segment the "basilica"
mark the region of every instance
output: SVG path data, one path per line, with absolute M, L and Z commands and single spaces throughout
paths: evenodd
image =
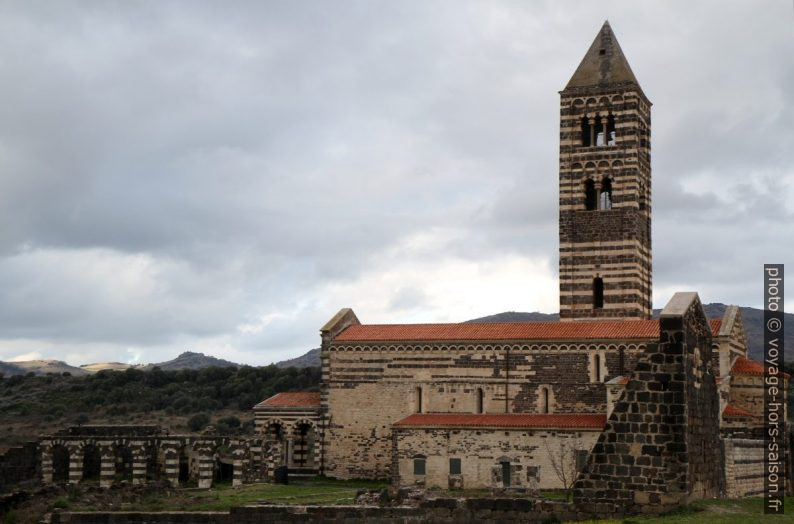
M 367 314 L 343 308 L 321 328 L 322 387 L 319 393 L 279 393 L 255 406 L 258 432 L 272 444 L 271 466 L 286 465 L 292 474 L 322 474 L 335 478 L 390 478 L 395 486 L 422 486 L 427 488 L 572 489 L 579 502 L 664 508 L 699 498 L 756 494 L 762 492 L 763 441 L 758 438 L 763 410 L 763 365 L 748 359 L 745 333 L 738 307 L 730 305 L 721 318 L 706 318 L 696 292 L 676 292 L 657 319 L 652 319 L 652 250 L 651 103 L 636 78 L 608 22 L 603 25 L 560 95 L 559 206 L 559 322 L 544 322 L 374 325 L 360 322 Z

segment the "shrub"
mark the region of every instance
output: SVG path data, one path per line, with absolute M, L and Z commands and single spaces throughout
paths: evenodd
M 188 427 L 191 431 L 195 432 L 199 431 L 207 426 L 210 422 L 210 418 L 207 414 L 203 413 L 199 413 L 191 417 L 188 421 Z

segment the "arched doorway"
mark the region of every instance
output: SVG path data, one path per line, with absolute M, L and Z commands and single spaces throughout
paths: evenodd
M 98 481 L 100 477 L 101 467 L 101 453 L 99 447 L 92 443 L 89 443 L 83 449 L 84 456 L 83 459 L 82 481 Z
M 66 483 L 69 479 L 69 472 L 70 454 L 68 449 L 64 445 L 57 444 L 52 447 L 51 452 L 52 454 L 53 482 L 58 483 Z
M 117 444 L 114 449 L 115 453 L 115 480 L 120 481 L 132 481 L 133 465 L 133 455 L 132 450 L 128 445 L 122 444 Z
M 314 427 L 312 423 L 306 420 L 296 422 L 294 426 L 292 441 L 292 448 L 291 465 L 296 468 L 313 468 Z

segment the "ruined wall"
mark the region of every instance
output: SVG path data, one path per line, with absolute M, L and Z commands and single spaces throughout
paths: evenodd
M 566 471 L 575 471 L 575 455 L 562 452 L 560 446 L 562 439 L 584 452 L 589 452 L 599 435 L 599 431 L 565 431 L 480 428 L 473 429 L 461 428 L 456 429 L 442 428 L 427 429 L 409 428 L 394 428 L 394 461 L 396 474 L 393 478 L 399 486 L 421 485 L 430 488 L 464 488 L 503 488 L 501 462 L 510 461 L 510 486 L 534 489 L 558 489 L 563 487 L 561 480 L 555 472 L 551 460 L 566 461 Z M 414 475 L 414 459 L 418 456 L 426 457 L 425 475 Z M 450 475 L 449 458 L 459 458 L 461 462 L 461 475 Z
M 577 504 L 594 507 L 601 514 L 645 512 L 661 512 L 691 500 L 721 495 L 723 488 L 723 465 L 719 434 L 719 402 L 714 377 L 711 371 L 711 331 L 696 293 L 677 293 L 665 308 L 660 319 L 660 339 L 658 345 L 650 346 L 638 362 L 622 397 L 617 403 L 576 484 L 574 494 Z
M 757 439 L 725 438 L 723 442 L 725 462 L 725 492 L 727 497 L 733 498 L 762 495 L 764 488 L 764 440 Z
M 35 482 L 39 477 L 39 469 L 38 446 L 38 442 L 28 442 L 21 446 L 9 448 L 4 454 L 0 455 L 0 493 L 4 493 L 13 487 L 22 483 Z
M 455 344 L 421 343 L 406 345 L 376 343 L 342 344 L 324 344 L 322 353 L 324 370 L 323 398 L 326 421 L 324 472 L 333 478 L 385 478 L 389 476 L 391 449 L 391 424 L 419 410 L 416 404 L 416 388 L 422 388 L 422 412 L 476 412 L 477 388 L 483 391 L 485 413 L 517 412 L 540 413 L 539 386 L 547 386 L 550 391 L 550 408 L 553 413 L 602 413 L 606 411 L 606 392 L 604 383 L 596 381 L 592 368 L 594 354 L 600 354 L 602 382 L 632 368 L 646 342 L 639 340 L 622 343 L 594 341 L 588 344 L 564 343 L 463 343 Z

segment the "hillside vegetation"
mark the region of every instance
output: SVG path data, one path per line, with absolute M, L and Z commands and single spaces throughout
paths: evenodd
M 157 368 L 146 371 L 132 368 L 122 371 L 103 370 L 91 375 L 77 377 L 60 375 L 18 375 L 0 379 L 0 427 L 6 430 L 0 434 L 0 443 L 8 444 L 68 425 L 108 423 L 159 423 L 175 431 L 188 431 L 188 418 L 204 413 L 215 425 L 220 417 L 235 416 L 249 421 L 233 429 L 244 431 L 251 428 L 253 416 L 252 406 L 280 391 L 318 390 L 320 381 L 319 368 L 282 369 L 273 365 L 265 367 L 213 367 L 197 370 L 188 369 L 168 371 Z

